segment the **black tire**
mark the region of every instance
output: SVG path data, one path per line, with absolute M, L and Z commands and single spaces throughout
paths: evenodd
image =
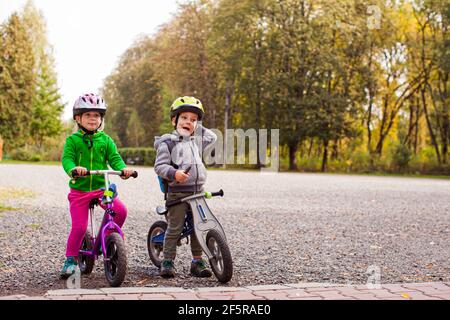
M 156 244 L 152 242 L 152 238 L 162 233 L 165 233 L 167 229 L 167 223 L 164 221 L 156 221 L 150 228 L 148 233 L 147 242 L 148 253 L 151 260 L 156 267 L 160 268 L 163 258 L 162 253 L 163 255 L 163 244 Z
M 232 277 L 233 271 L 233 264 L 231 254 L 228 246 L 225 240 L 218 231 L 213 229 L 208 232 L 206 239 L 206 243 L 208 248 L 213 256 L 210 260 L 210 264 L 213 272 L 217 278 L 221 283 L 226 283 L 230 281 Z
M 79 263 L 79 266 L 81 274 L 83 274 L 87 275 L 91 273 L 92 273 L 94 267 L 95 261 L 95 260 L 94 256 L 90 256 L 82 255 L 80 254 L 78 259 Z M 87 230 L 83 239 L 81 250 L 87 251 L 91 251 L 93 247 L 92 239 L 91 234 L 89 230 Z
M 127 270 L 127 261 L 126 250 L 124 241 L 121 236 L 117 233 L 112 233 L 107 237 L 106 242 L 106 253 L 104 253 L 104 261 L 105 275 L 109 284 L 113 287 L 117 287 L 121 285 L 124 281 Z

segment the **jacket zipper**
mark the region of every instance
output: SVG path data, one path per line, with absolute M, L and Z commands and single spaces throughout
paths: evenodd
M 198 176 L 199 176 L 198 169 L 198 165 L 196 160 L 195 159 L 195 154 L 191 144 L 190 142 L 190 147 L 193 157 L 194 162 L 195 162 L 196 169 L 196 173 L 195 190 L 195 195 L 197 192 Z
M 90 170 L 92 170 L 93 162 L 93 148 L 91 148 L 91 157 L 90 166 Z M 90 191 L 92 191 L 92 181 L 93 177 L 94 176 L 90 175 Z

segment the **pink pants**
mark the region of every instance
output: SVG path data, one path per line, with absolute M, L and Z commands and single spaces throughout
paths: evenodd
M 89 214 L 89 205 L 90 201 L 97 198 L 101 200 L 104 190 L 98 190 L 90 192 L 86 192 L 74 189 L 71 189 L 68 198 L 70 205 L 70 212 L 72 221 L 72 225 L 69 237 L 67 242 L 66 257 L 77 257 L 85 234 L 88 226 Z M 127 216 L 127 210 L 124 204 L 116 197 L 113 202 L 113 209 L 116 214 L 113 221 L 120 227 L 122 227 Z M 102 209 L 106 207 L 101 204 Z

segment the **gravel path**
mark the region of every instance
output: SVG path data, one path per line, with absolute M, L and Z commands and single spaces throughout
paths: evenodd
M 342 284 L 365 284 L 369 276 L 367 270 L 380 270 L 381 283 L 450 281 L 450 180 L 289 173 L 271 174 L 243 171 L 221 171 L 209 170 L 207 190 L 215 191 L 222 188 L 226 197 L 209 200 L 210 207 L 224 226 L 234 261 L 234 275 L 228 286 L 309 282 L 328 282 Z M 31 191 L 35 196 L 0 199 L 0 203 L 19 210 L 0 212 L 0 295 L 24 294 L 29 295 L 42 294 L 48 290 L 63 289 L 67 284 L 57 277 L 64 260 L 65 246 L 70 224 L 67 196 L 68 191 L 67 178 L 60 166 L 4 165 L 0 167 L 0 190 L 10 189 Z M 123 181 L 116 176 L 111 179 L 118 184 L 120 198 L 128 205 L 129 216 L 124 228 L 128 253 L 129 270 L 123 286 L 169 287 L 174 286 L 188 288 L 221 285 L 214 279 L 197 279 L 189 276 L 190 251 L 187 245 L 179 246 L 176 264 L 178 276 L 169 280 L 160 278 L 156 267 L 151 264 L 146 247 L 147 232 L 151 224 L 160 218 L 152 210 L 163 201 L 153 168 L 139 168 L 139 179 Z M 82 287 L 89 289 L 107 286 L 102 263 L 98 263 L 92 275 L 82 278 Z

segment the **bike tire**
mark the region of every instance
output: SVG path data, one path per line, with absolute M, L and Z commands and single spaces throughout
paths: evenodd
M 79 266 L 81 274 L 87 275 L 92 273 L 95 264 L 95 260 L 94 256 L 90 256 L 79 254 L 78 260 L 79 262 Z M 93 247 L 92 238 L 91 234 L 89 230 L 87 230 L 83 239 L 81 250 L 88 251 L 92 251 Z
M 213 256 L 209 261 L 213 272 L 218 280 L 222 283 L 226 283 L 230 281 L 232 277 L 233 273 L 233 266 L 232 257 L 228 245 L 226 241 L 218 231 L 213 229 L 209 231 L 206 237 L 206 243 L 208 248 Z
M 105 275 L 110 286 L 115 287 L 119 287 L 124 281 L 127 270 L 127 256 L 126 252 L 125 243 L 122 237 L 117 233 L 112 233 L 107 237 L 106 242 L 106 253 L 104 253 L 104 261 Z
M 157 244 L 152 242 L 153 237 L 166 232 L 167 228 L 167 223 L 164 221 L 156 221 L 150 228 L 148 233 L 147 242 L 147 247 L 149 256 L 152 262 L 156 267 L 160 268 L 163 259 L 162 255 L 163 251 L 163 244 Z

